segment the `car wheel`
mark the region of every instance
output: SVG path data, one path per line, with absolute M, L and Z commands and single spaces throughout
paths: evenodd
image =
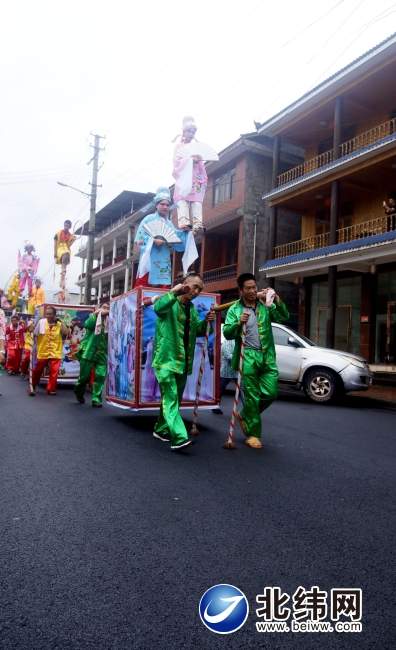
M 307 372 L 304 378 L 304 393 L 313 401 L 323 403 L 330 402 L 336 396 L 338 385 L 337 376 L 332 371 L 318 368 L 319 369 L 314 369 Z

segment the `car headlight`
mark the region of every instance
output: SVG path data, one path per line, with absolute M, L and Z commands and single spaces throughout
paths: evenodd
M 352 365 L 361 369 L 367 369 L 367 364 L 364 362 L 356 360 L 349 360 Z

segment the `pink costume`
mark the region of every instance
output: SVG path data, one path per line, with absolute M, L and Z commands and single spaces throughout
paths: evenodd
M 204 198 L 208 180 L 205 167 L 203 160 L 193 160 L 188 150 L 190 139 L 186 140 L 185 131 L 197 130 L 193 118 L 187 117 L 183 119 L 183 134 L 180 143 L 177 144 L 174 151 L 173 168 L 173 177 L 175 178 L 174 201 L 177 205 L 178 221 L 178 227 L 185 229 L 192 225 L 194 234 L 203 228 L 202 213 L 202 205 Z
M 32 291 L 33 281 L 37 272 L 39 263 L 39 259 L 34 252 L 35 249 L 33 245 L 27 244 L 24 248 L 24 253 L 22 256 L 18 250 L 18 269 L 20 280 L 19 285 L 19 289 L 21 293 L 24 291 L 26 282 L 28 286 L 28 294 L 30 295 Z

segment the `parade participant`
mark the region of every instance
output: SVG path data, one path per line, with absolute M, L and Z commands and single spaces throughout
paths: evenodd
M 20 368 L 21 373 L 25 378 L 27 375 L 29 370 L 29 366 L 31 357 L 31 353 L 33 345 L 33 334 L 32 332 L 34 323 L 33 320 L 29 320 L 27 324 L 26 330 L 24 334 L 24 347 L 22 353 L 22 358 Z
M 92 407 L 102 407 L 102 395 L 107 369 L 108 326 L 109 305 L 105 302 L 102 306 L 97 308 L 87 319 L 84 324 L 85 330 L 85 335 L 81 343 L 80 349 L 77 354 L 80 364 L 80 370 L 79 377 L 74 389 L 77 400 L 81 403 L 86 402 L 84 397 L 86 386 L 90 380 L 92 369 L 94 372 L 94 381 L 92 389 Z
M 0 365 L 3 365 L 5 362 L 5 350 L 6 330 L 6 320 L 4 311 L 0 306 Z
M 168 188 L 159 188 L 154 198 L 154 203 L 156 208 L 155 212 L 146 216 L 140 224 L 135 237 L 135 244 L 139 250 L 139 263 L 138 276 L 135 283 L 135 288 L 140 286 L 145 287 L 158 287 L 169 288 L 171 284 L 172 273 L 171 262 L 171 252 L 176 251 L 183 252 L 185 247 L 186 233 L 175 228 L 169 216 L 171 203 L 170 193 Z M 180 241 L 180 243 L 172 244 L 168 244 L 163 238 L 157 237 L 153 239 L 145 229 L 145 225 L 161 218 L 165 222 Z
M 387 216 L 388 226 L 389 230 L 393 230 L 396 226 L 396 200 L 394 196 L 390 196 L 387 201 L 383 201 L 383 205 L 385 213 Z
M 36 307 L 43 305 L 45 302 L 45 292 L 40 279 L 36 277 L 28 302 L 28 306 L 27 311 L 29 315 L 34 315 Z
M 178 222 L 179 229 L 188 229 L 192 227 L 195 234 L 203 229 L 202 205 L 203 203 L 208 179 L 207 176 L 204 161 L 197 155 L 192 157 L 187 146 L 194 140 L 197 129 L 194 118 L 188 116 L 183 119 L 183 127 L 181 141 L 175 146 L 173 176 L 175 179 L 174 200 L 177 204 Z
M 5 294 L 4 293 L 3 289 L 0 289 L 0 308 L 4 310 L 11 309 L 11 306 Z
M 34 329 L 34 336 L 37 342 L 37 357 L 32 376 L 32 387 L 29 393 L 31 396 L 35 396 L 35 389 L 39 383 L 40 379 L 45 367 L 49 366 L 49 374 L 47 386 L 47 395 L 56 395 L 57 381 L 58 375 L 61 364 L 63 351 L 63 339 L 69 335 L 69 328 L 56 317 L 56 309 L 52 306 L 45 307 L 45 317 L 40 319 L 37 323 Z
M 19 282 L 19 276 L 18 272 L 15 272 L 12 277 L 9 285 L 7 291 L 7 299 L 12 310 L 16 308 L 20 297 Z
M 235 339 L 235 348 L 232 361 L 232 367 L 237 371 L 239 362 L 242 330 L 245 323 L 246 330 L 244 360 L 242 372 L 242 382 L 244 394 L 244 403 L 239 418 L 242 428 L 246 436 L 245 444 L 256 449 L 262 448 L 261 437 L 261 413 L 264 409 L 268 408 L 277 395 L 278 385 L 278 373 L 271 322 L 285 322 L 289 317 L 287 307 L 272 289 L 268 289 L 258 292 L 255 277 L 252 273 L 243 273 L 237 279 L 240 294 L 240 298 L 228 311 L 223 331 L 226 339 Z
M 19 374 L 22 355 L 22 351 L 24 346 L 24 340 L 25 326 L 24 322 L 20 320 L 18 315 L 14 314 L 11 318 L 11 323 L 6 328 L 6 353 L 7 351 L 6 369 L 9 375 Z
M 18 261 L 19 283 L 19 290 L 22 295 L 27 283 L 28 291 L 28 296 L 32 293 L 33 281 L 38 269 L 39 259 L 35 253 L 35 247 L 29 242 L 24 245 L 24 252 L 22 256 L 18 250 Z
M 198 313 L 191 302 L 203 289 L 202 279 L 198 274 L 192 273 L 185 278 L 184 282 L 177 285 L 167 293 L 157 298 L 154 304 L 154 310 L 157 316 L 155 338 L 153 366 L 161 390 L 161 409 L 159 417 L 154 428 L 153 436 L 163 441 L 170 441 L 172 450 L 176 450 L 191 444 L 186 428 L 179 412 L 180 404 L 186 383 L 187 375 L 191 374 L 193 365 L 196 337 L 205 335 L 207 321 L 213 321 L 215 317 L 213 311 L 208 312 L 205 319 L 199 320 Z
M 64 223 L 64 228 L 55 234 L 54 239 L 54 253 L 55 263 L 62 266 L 61 267 L 60 287 L 64 292 L 66 288 L 66 277 L 67 267 L 70 263 L 71 247 L 77 237 L 70 232 L 72 225 L 71 220 L 66 220 Z

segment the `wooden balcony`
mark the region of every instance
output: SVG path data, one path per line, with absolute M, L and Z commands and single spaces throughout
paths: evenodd
M 277 186 L 281 186 L 293 181 L 333 162 L 333 150 L 329 150 L 315 157 L 310 159 L 291 169 L 281 174 L 277 178 Z
M 396 230 L 396 215 L 385 215 L 374 219 L 337 230 L 337 243 L 344 243 L 363 238 Z M 330 237 L 330 232 L 310 237 L 278 246 L 275 249 L 275 259 L 277 259 L 325 247 L 329 245 Z
M 338 156 L 334 156 L 334 151 L 332 149 L 320 154 L 281 174 L 277 178 L 277 187 L 280 187 L 303 177 L 315 171 L 352 154 L 356 153 L 383 141 L 390 136 L 396 136 L 396 117 L 366 131 L 340 144 L 338 151 Z
M 237 264 L 234 264 L 226 266 L 206 271 L 203 272 L 203 279 L 205 283 L 215 282 L 230 278 L 234 278 L 237 273 Z

